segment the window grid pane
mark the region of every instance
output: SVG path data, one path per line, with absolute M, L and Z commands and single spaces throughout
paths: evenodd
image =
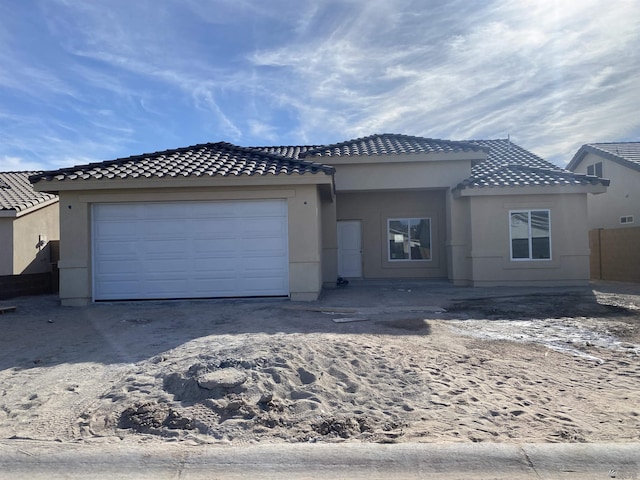
M 550 214 L 548 210 L 540 210 L 538 211 L 526 211 L 510 212 L 511 259 L 515 260 L 547 260 L 551 258 Z
M 409 259 L 408 249 L 409 245 L 408 233 L 409 229 L 409 222 L 406 220 L 389 220 L 388 225 L 389 223 L 389 258 L 392 260 L 404 260 Z
M 431 223 L 429 218 L 408 218 L 404 219 L 388 219 L 388 231 L 389 261 L 431 260 Z
M 533 211 L 531 214 L 531 258 L 536 259 L 550 259 L 549 217 L 549 211 Z

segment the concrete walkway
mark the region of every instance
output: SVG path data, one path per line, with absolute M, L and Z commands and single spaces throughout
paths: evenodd
M 350 443 L 332 444 L 279 444 L 240 446 L 185 445 L 176 443 L 158 444 L 69 444 L 23 440 L 0 440 L 0 479 L 19 479 L 40 480 L 99 478 L 118 479 L 331 479 L 415 479 L 436 478 L 440 480 L 461 479 L 592 479 L 605 480 L 610 478 L 640 480 L 640 443 L 624 444 L 403 444 L 390 445 Z

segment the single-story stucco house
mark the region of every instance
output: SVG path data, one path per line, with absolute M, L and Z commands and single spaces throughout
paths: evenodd
M 331 145 L 255 147 L 240 147 L 223 142 L 204 144 L 40 173 L 31 177 L 35 190 L 59 194 L 61 212 L 60 295 L 63 305 L 81 305 L 91 301 L 132 299 L 267 296 L 287 296 L 294 300 L 315 300 L 324 286 L 335 285 L 338 276 L 349 278 L 447 278 L 455 285 L 489 286 L 504 285 L 584 285 L 589 280 L 589 252 L 587 230 L 587 195 L 605 192 L 608 182 L 593 175 L 570 173 L 506 140 L 452 141 L 395 134 L 379 134 Z
M 38 172 L 21 170 L 20 172 L 0 172 L 0 298 L 41 291 L 44 284 L 51 284 L 51 276 L 38 276 L 52 271 L 52 264 L 51 245 L 59 239 L 58 197 L 54 194 L 35 191 L 28 178 Z

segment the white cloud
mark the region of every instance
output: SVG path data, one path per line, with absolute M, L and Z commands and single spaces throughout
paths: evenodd
M 614 139 L 629 132 L 631 124 L 638 131 L 638 120 L 624 124 L 640 107 L 637 85 L 632 81 L 640 72 L 637 50 L 640 46 L 636 20 L 640 15 L 640 3 L 623 2 L 605 9 L 602 2 L 532 2 L 506 1 L 493 3 L 484 8 L 472 3 L 457 5 L 468 11 L 443 11 L 438 19 L 418 3 L 405 4 L 401 11 L 413 10 L 414 14 L 409 25 L 402 16 L 396 17 L 391 37 L 386 38 L 380 33 L 389 31 L 389 12 L 379 6 L 363 9 L 359 17 L 336 21 L 335 28 L 321 36 L 311 36 L 307 42 L 256 52 L 251 60 L 259 67 L 276 67 L 292 79 L 284 88 L 275 89 L 274 94 L 287 98 L 293 105 L 302 103 L 299 129 L 306 137 L 315 131 L 357 136 L 382 131 L 394 131 L 449 138 L 505 137 L 510 133 L 523 141 L 525 147 L 565 163 L 579 145 L 607 134 Z M 444 24 L 450 21 L 461 28 L 451 33 L 441 29 L 435 38 L 429 24 Z M 413 29 L 410 43 L 400 33 L 422 22 L 423 29 Z
M 35 162 L 19 157 L 2 155 L 4 156 L 0 156 L 0 171 L 4 172 L 15 171 L 38 171 L 44 169 L 44 164 L 39 162 Z

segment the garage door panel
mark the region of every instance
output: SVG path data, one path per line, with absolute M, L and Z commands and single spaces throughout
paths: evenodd
M 238 250 L 238 244 L 237 239 L 231 238 L 212 238 L 200 239 L 201 238 L 193 240 L 192 247 L 196 253 L 203 254 L 210 252 L 216 256 L 227 256 Z
M 234 219 L 224 218 L 217 219 L 214 218 L 206 220 L 193 221 L 191 227 L 193 231 L 197 234 L 210 236 L 214 238 L 228 238 L 234 236 L 237 223 Z
M 214 291 L 220 292 L 220 296 L 237 296 L 238 287 L 237 286 L 237 282 L 235 278 L 204 278 L 196 281 L 194 280 L 191 287 L 196 296 L 202 296 L 213 290 Z
M 161 279 L 175 273 L 180 274 L 179 278 L 185 277 L 184 273 L 185 269 L 185 261 L 180 258 L 173 259 L 161 258 L 156 259 L 148 258 L 143 263 L 143 273 L 161 275 Z
M 142 231 L 140 233 L 146 238 L 151 238 L 158 235 L 164 235 L 181 238 L 184 234 L 184 232 L 187 227 L 187 223 L 186 221 L 171 218 L 164 220 L 150 220 L 142 221 L 140 225 Z
M 123 221 L 128 219 L 137 220 L 139 216 L 139 210 L 136 204 L 131 204 L 127 205 L 127 208 L 122 208 L 122 204 L 102 204 L 100 207 L 100 218 L 102 222 L 117 221 Z
M 270 295 L 288 295 L 287 209 L 285 200 L 262 201 L 200 202 L 107 204 L 96 205 L 93 211 L 94 296 L 96 300 L 162 298 L 226 297 Z
M 188 209 L 196 206 L 195 204 L 189 205 L 186 203 L 181 203 L 148 204 L 137 204 L 136 206 L 139 218 L 145 218 L 149 220 L 183 220 L 188 214 Z M 160 209 L 154 207 L 162 205 Z
M 108 237 L 121 238 L 136 234 L 138 231 L 139 222 L 135 221 L 103 221 L 96 227 L 95 233 L 103 237 Z
M 232 252 L 234 255 L 237 248 L 236 242 L 232 239 L 199 239 L 193 241 L 191 245 L 195 256 L 200 259 L 215 258 L 225 258 L 230 256 L 228 252 Z
M 238 266 L 237 262 L 234 258 L 224 257 L 217 258 L 213 258 L 199 259 L 199 261 L 194 263 L 192 267 L 192 271 L 197 272 L 208 272 L 210 276 L 217 277 L 215 276 L 227 275 L 229 271 L 232 273 L 238 271 Z
M 167 239 L 165 240 L 155 239 L 137 243 L 138 249 L 144 256 L 165 255 L 178 255 L 182 257 L 185 249 L 189 247 L 183 239 Z
M 276 238 L 268 237 L 270 238 L 265 238 L 243 239 L 243 240 L 240 246 L 242 252 L 259 252 L 271 255 L 280 255 L 284 254 L 284 249 L 280 238 Z
M 141 270 L 135 259 L 117 258 L 107 260 L 102 260 L 94 264 L 94 268 L 101 278 L 108 281 L 108 276 L 121 274 L 121 276 L 128 274 L 136 275 Z
M 160 276 L 148 278 L 144 283 L 144 288 L 147 295 L 156 294 L 163 296 L 165 296 L 170 293 L 172 296 L 180 294 L 186 290 L 187 290 L 188 282 L 185 278 L 165 278 Z
M 213 272 L 220 270 L 231 269 L 235 269 L 237 264 L 236 261 L 237 256 L 235 252 L 231 251 L 208 251 L 198 256 L 196 260 L 193 261 L 193 266 L 200 269 L 205 268 Z
M 124 288 L 130 291 L 137 291 L 139 287 L 139 283 L 137 280 L 125 281 L 119 279 L 111 281 L 105 280 L 99 286 L 99 292 L 94 293 L 96 296 L 100 296 L 101 299 L 108 300 L 120 299 L 122 289 Z
M 240 223 L 239 227 L 244 235 L 250 235 L 263 236 L 280 235 L 286 230 L 286 223 L 284 224 L 280 221 L 278 221 L 272 217 L 252 217 L 254 218 L 246 219 Z
M 237 262 L 237 269 L 245 272 L 252 271 L 258 272 L 267 271 L 271 271 L 276 272 L 277 275 L 282 276 L 284 272 L 289 270 L 282 267 L 282 259 L 269 256 L 263 257 L 259 257 L 256 255 L 251 257 L 246 257 Z
M 96 252 L 100 257 L 111 256 L 127 256 L 132 255 L 134 259 L 137 250 L 136 245 L 130 242 L 124 241 L 111 241 L 109 242 L 105 241 L 97 247 Z
M 250 293 L 254 296 L 267 295 L 271 294 L 273 295 L 278 294 L 275 292 L 284 287 L 283 282 L 273 277 L 269 278 L 261 279 L 248 279 L 244 282 L 243 289 Z M 270 289 L 265 290 L 264 284 L 265 286 L 264 280 L 268 280 L 272 283 Z
M 238 210 L 235 215 L 240 215 L 245 211 L 249 217 L 252 213 L 254 217 L 274 216 L 278 217 L 286 215 L 286 202 L 276 202 L 254 201 L 247 201 L 242 204 L 238 203 Z
M 210 202 L 203 203 L 199 203 L 191 204 L 188 211 L 191 212 L 191 218 L 205 218 L 209 219 L 216 218 L 227 218 L 232 219 L 236 218 L 236 212 L 237 208 L 235 202 L 218 202 L 214 211 L 210 207 Z

